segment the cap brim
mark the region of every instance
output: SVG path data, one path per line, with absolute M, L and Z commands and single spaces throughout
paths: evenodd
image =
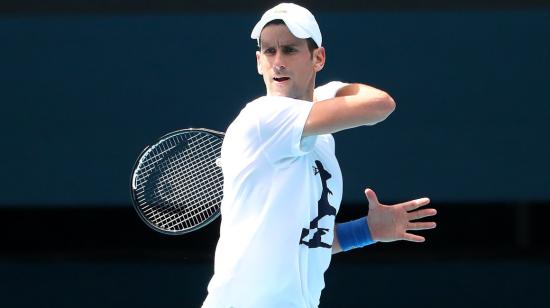
M 296 24 L 288 21 L 283 17 L 277 16 L 267 19 L 262 19 L 256 24 L 251 33 L 251 39 L 259 39 L 262 31 L 266 24 L 274 20 L 278 20 L 279 19 L 283 21 L 293 35 L 298 38 L 303 39 L 309 38 L 310 36 L 306 31 Z

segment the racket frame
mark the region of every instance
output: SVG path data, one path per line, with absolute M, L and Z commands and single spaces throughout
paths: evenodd
M 164 140 L 185 132 L 202 132 L 210 134 L 220 138 L 223 140 L 225 133 L 207 128 L 187 128 L 185 129 L 181 129 L 167 133 L 159 138 L 153 143 L 151 145 L 147 145 L 140 153 L 133 166 L 131 174 L 130 185 L 130 191 L 133 207 L 142 221 L 149 227 L 154 230 L 163 234 L 175 236 L 184 234 L 195 231 L 209 224 L 220 216 L 220 207 L 204 221 L 188 229 L 175 231 L 167 230 L 159 227 L 150 221 L 144 214 L 141 209 L 137 200 L 136 192 L 136 174 L 138 170 L 138 167 L 149 151 L 156 145 Z

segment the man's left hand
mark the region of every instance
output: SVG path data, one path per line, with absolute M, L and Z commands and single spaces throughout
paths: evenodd
M 405 240 L 415 242 L 424 242 L 425 238 L 421 236 L 409 233 L 410 230 L 421 230 L 432 229 L 436 227 L 436 222 L 422 222 L 414 221 L 423 218 L 436 215 L 437 211 L 431 208 L 417 210 L 430 203 L 430 198 L 421 198 L 393 205 L 384 205 L 379 202 L 375 192 L 371 189 L 366 189 L 365 194 L 369 202 L 369 213 L 367 217 L 368 224 L 373 240 L 383 242 L 389 242 L 401 240 Z

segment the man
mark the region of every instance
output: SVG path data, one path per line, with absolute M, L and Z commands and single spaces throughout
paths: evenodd
M 222 148 L 221 159 L 224 177 L 224 198 L 221 206 L 222 218 L 219 241 L 216 250 L 214 275 L 208 286 L 209 293 L 202 307 L 278 307 L 317 307 L 324 284 L 323 275 L 330 262 L 331 254 L 380 241 L 406 240 L 420 242 L 425 238 L 406 231 L 434 228 L 436 223 L 410 221 L 437 214 L 434 209 L 415 210 L 429 203 L 429 199 L 424 198 L 390 206 L 380 205 L 374 192 L 368 188 L 365 192 L 369 203 L 369 216 L 335 226 L 335 218 L 342 196 L 342 177 L 334 152 L 334 141 L 331 133 L 363 125 L 373 125 L 387 118 L 395 107 L 394 101 L 387 93 L 365 85 L 333 82 L 314 90 L 316 73 L 323 69 L 326 57 L 320 30 L 314 17 L 307 9 L 293 4 L 283 3 L 267 11 L 253 29 L 251 37 L 258 40 L 260 50 L 256 52 L 258 74 L 263 76 L 267 94 L 249 103 L 228 128 Z

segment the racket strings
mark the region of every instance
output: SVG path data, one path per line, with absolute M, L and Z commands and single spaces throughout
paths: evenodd
M 204 211 L 197 211 L 197 208 L 193 207 L 194 203 L 191 201 L 183 211 L 182 210 L 179 205 L 186 200 L 180 197 L 182 193 L 187 193 L 180 191 L 176 191 L 164 196 L 163 201 L 159 206 L 165 206 L 159 211 L 152 211 L 151 215 L 161 217 L 163 221 L 159 221 L 160 224 L 167 228 L 171 225 L 181 225 L 181 223 L 185 223 L 184 228 L 201 222 L 208 218 L 208 213 L 204 215 Z M 201 206 L 210 212 L 215 211 L 211 204 L 205 202 L 210 200 L 204 200 L 204 197 L 199 197 L 198 200 L 195 195 L 195 203 L 199 202 L 198 204 L 200 209 Z M 176 187 L 181 187 L 182 183 L 175 182 Z M 197 189 L 194 184 L 190 189 Z M 180 228 L 182 226 L 173 226 L 176 228 Z M 161 181 L 166 181 L 166 179 L 162 179 Z M 157 217 L 153 217 L 153 219 L 157 219 Z M 187 222 L 186 220 L 192 220 Z
M 219 210 L 223 192 L 223 177 L 221 169 L 215 163 L 219 155 L 221 147 L 221 139 L 203 132 L 190 132 L 175 136 L 162 142 L 148 153 L 146 161 L 143 162 L 137 175 L 136 186 L 138 202 L 141 206 L 142 212 L 150 221 L 162 229 L 171 230 L 185 230 L 208 220 L 213 214 Z M 149 179 L 155 171 L 160 172 L 157 179 Z M 177 147 L 185 148 L 182 152 Z
M 210 213 L 203 213 L 215 211 L 212 207 L 211 203 L 216 201 L 217 196 L 212 194 L 209 190 L 218 182 L 218 178 L 213 179 L 209 175 L 216 171 L 209 167 L 215 162 L 216 157 L 210 157 L 211 149 L 205 148 L 206 144 L 193 144 L 191 141 L 189 149 L 201 149 L 192 156 L 188 153 L 179 154 L 179 156 L 189 155 L 191 158 L 203 158 L 199 160 L 188 161 L 188 164 L 182 164 L 180 157 L 170 160 L 168 164 L 174 164 L 174 173 L 168 173 L 161 177 L 160 182 L 168 181 L 175 179 L 174 185 L 178 188 L 168 196 L 173 200 L 167 205 L 172 207 L 173 215 L 165 217 L 165 222 L 172 225 L 175 221 L 184 222 L 189 219 L 196 224 L 208 218 Z M 183 217 L 179 215 L 180 207 L 186 200 L 187 202 Z M 183 196 L 187 196 L 195 191 L 194 200 L 187 200 Z M 197 168 L 183 168 L 191 165 Z M 210 149 L 210 152 L 205 151 Z
M 188 187 L 188 191 L 181 191 L 181 189 L 171 192 L 170 196 L 165 196 L 166 201 L 173 201 L 166 204 L 176 208 L 170 208 L 173 210 L 179 210 L 178 205 L 180 205 L 183 200 L 182 196 L 186 193 L 196 191 L 205 191 L 203 190 L 198 190 L 198 186 L 203 185 L 202 181 L 190 182 L 194 180 L 207 178 L 204 173 L 198 174 L 195 171 L 206 167 L 204 163 L 207 159 L 200 160 L 196 160 L 193 158 L 199 158 L 201 154 L 203 158 L 207 158 L 204 148 L 204 144 L 194 144 L 192 137 L 187 153 L 182 153 L 178 155 L 180 157 L 172 157 L 167 161 L 171 166 L 174 173 L 170 173 L 166 172 L 160 179 L 160 183 L 165 183 L 170 180 L 175 179 L 177 180 L 174 184 L 176 188 Z M 192 203 L 187 205 L 186 213 L 191 215 L 192 219 L 202 218 L 194 213 L 195 209 L 189 206 L 195 205 Z M 185 157 L 186 154 L 190 159 L 186 162 L 182 162 L 181 158 Z M 202 149 L 194 153 L 189 152 L 193 149 Z M 200 197 L 195 201 L 207 201 Z M 197 168 L 181 168 L 184 167 L 188 167 L 191 166 Z M 200 205 L 205 203 L 199 203 Z M 175 216 L 178 213 L 174 213 Z

